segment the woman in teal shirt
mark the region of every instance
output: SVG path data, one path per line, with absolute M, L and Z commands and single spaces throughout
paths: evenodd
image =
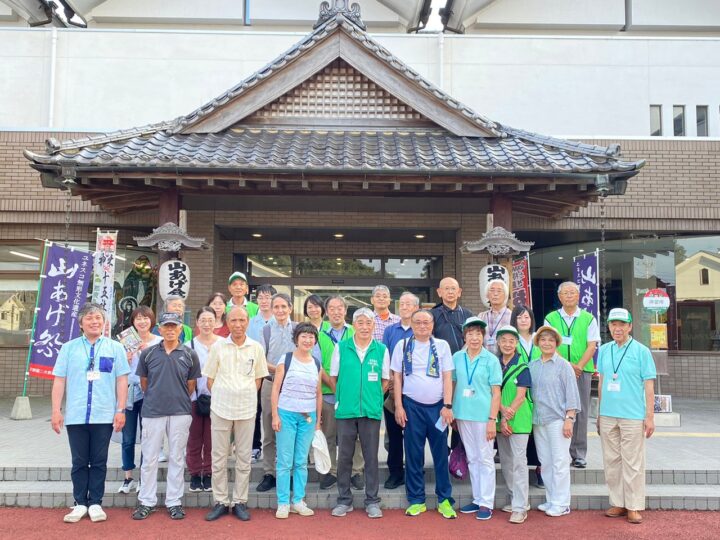
M 501 369 L 496 356 L 492 354 L 483 347 L 486 323 L 478 317 L 469 317 L 463 325 L 463 333 L 467 349 L 456 352 L 453 357 L 455 368 L 453 378 L 455 382 L 453 397 L 453 411 L 467 455 L 473 496 L 473 501 L 460 509 L 461 513 L 475 513 L 478 520 L 487 520 L 491 518 L 495 494 L 495 473 L 493 441 L 496 435 L 496 423 L 500 402 L 500 385 L 502 381 Z

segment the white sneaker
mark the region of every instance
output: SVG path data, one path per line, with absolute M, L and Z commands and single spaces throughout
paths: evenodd
M 315 514 L 313 510 L 308 507 L 304 501 L 299 501 L 301 502 L 293 504 L 290 508 L 290 512 L 298 514 L 301 516 L 312 516 Z
M 502 512 L 511 513 L 513 513 L 513 509 L 512 504 L 507 504 L 501 508 Z M 525 510 L 527 511 L 531 509 L 531 507 L 528 503 L 528 505 L 526 505 Z
M 99 522 L 107 520 L 107 516 L 101 506 L 97 504 L 89 506 L 88 513 L 90 518 L 92 522 Z
M 550 502 L 546 502 L 541 504 L 537 507 L 537 509 L 542 512 L 545 512 L 551 509 L 552 505 Z
M 85 516 L 88 512 L 87 506 L 83 505 L 77 505 L 73 507 L 72 511 L 64 516 L 63 521 L 67 523 L 76 523 Z
M 570 507 L 564 506 L 565 507 L 553 506 L 545 512 L 547 516 L 554 517 L 558 517 L 566 515 L 570 513 Z
M 289 516 L 290 506 L 286 504 L 280 504 L 282 505 L 278 505 L 278 507 L 276 511 L 275 517 L 279 519 L 287 519 Z
M 130 478 L 126 478 L 123 483 L 118 490 L 118 493 L 122 493 L 129 494 L 131 490 L 138 490 L 138 483 L 134 479 Z

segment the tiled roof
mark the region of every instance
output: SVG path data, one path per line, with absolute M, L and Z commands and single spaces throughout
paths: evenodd
M 240 129 L 217 134 L 174 134 L 165 130 L 132 136 L 122 141 L 93 141 L 90 146 L 67 145 L 48 156 L 27 153 L 36 163 L 55 164 L 70 160 L 78 167 L 181 168 L 238 168 L 249 171 L 284 171 L 288 170 L 368 172 L 372 171 L 412 173 L 540 174 L 632 172 L 641 167 L 644 162 L 626 162 L 615 158 L 608 148 L 557 140 L 517 131 L 505 138 L 459 137 L 444 131 L 337 131 L 258 129 Z

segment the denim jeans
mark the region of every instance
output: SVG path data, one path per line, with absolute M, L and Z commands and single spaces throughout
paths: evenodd
M 142 428 L 141 410 L 142 410 L 143 399 L 136 401 L 133 405 L 133 409 L 126 409 L 125 412 L 126 423 L 122 431 L 122 471 L 131 471 L 136 468 L 135 461 L 135 450 L 137 435 L 138 421 L 140 421 L 140 428 Z
M 276 485 L 278 505 L 290 504 L 290 477 L 292 471 L 293 487 L 292 504 L 298 503 L 304 499 L 308 473 L 307 467 L 309 451 L 313 440 L 317 417 L 316 412 L 309 413 L 310 420 L 308 423 L 308 417 L 301 413 L 287 411 L 279 408 L 278 412 L 281 423 L 281 430 L 276 433 L 277 463 L 276 469 L 277 481 Z

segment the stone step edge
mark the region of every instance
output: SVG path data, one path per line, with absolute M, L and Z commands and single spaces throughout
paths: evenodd
M 678 485 L 682 484 L 699 485 L 720 485 L 720 470 L 657 470 L 646 470 L 646 485 Z M 0 471 L 0 481 L 69 481 L 71 467 L 2 467 Z M 603 469 L 571 469 L 571 479 L 574 484 L 587 484 L 592 485 L 605 483 L 604 473 Z M 108 482 L 120 481 L 124 480 L 124 471 L 119 467 L 108 467 L 106 478 Z M 259 482 L 262 478 L 263 472 L 261 467 L 254 466 L 251 473 L 251 482 Z M 168 466 L 164 463 L 159 465 L 159 480 L 165 480 Z M 434 470 L 430 467 L 425 467 L 425 480 L 434 480 Z M 379 468 L 381 481 L 389 475 L 386 465 Z M 319 475 L 311 468 L 309 474 L 310 481 L 316 481 Z M 496 466 L 496 478 L 498 482 L 502 482 L 502 472 Z M 234 480 L 234 467 L 229 464 L 228 469 L 230 478 Z M 535 480 L 532 468 L 529 472 L 531 484 Z M 190 481 L 190 477 L 186 470 L 185 477 L 186 481 Z M 139 471 L 134 475 L 139 477 Z
M 659 493 L 663 488 L 649 489 L 646 495 L 646 505 L 648 509 L 679 510 L 720 510 L 720 493 L 704 494 L 697 494 L 697 486 L 674 486 L 665 494 Z M 0 491 L 0 506 L 15 507 L 65 508 L 73 504 L 70 484 L 67 489 L 59 492 L 38 491 L 28 492 Z M 608 507 L 607 492 L 599 486 L 573 486 L 572 493 L 571 508 L 577 510 L 601 510 Z M 334 489 L 322 491 L 310 485 L 305 499 L 310 507 L 328 509 L 335 505 L 337 494 Z M 396 508 L 401 509 L 407 506 L 404 490 L 385 490 L 381 488 L 379 495 L 382 499 L 381 506 L 388 509 Z M 137 504 L 136 493 L 126 495 L 107 491 L 102 504 L 107 507 L 117 507 L 132 508 Z M 252 508 L 271 509 L 276 507 L 275 492 L 259 493 L 252 491 L 249 494 L 248 506 Z M 209 508 L 212 504 L 212 493 L 184 493 L 183 504 L 187 507 L 198 507 Z M 453 494 L 456 500 L 456 506 L 461 506 L 471 501 L 472 497 L 469 485 L 455 486 Z M 529 501 L 533 508 L 545 501 L 544 491 L 531 487 L 529 495 Z M 495 506 L 497 511 L 507 500 L 505 488 L 496 490 Z M 428 508 L 436 508 L 437 500 L 431 485 L 426 496 Z M 364 493 L 355 491 L 353 504 L 359 508 L 363 507 Z M 158 506 L 162 507 L 164 498 L 164 484 L 158 484 Z M 695 490 L 696 495 L 687 495 Z

